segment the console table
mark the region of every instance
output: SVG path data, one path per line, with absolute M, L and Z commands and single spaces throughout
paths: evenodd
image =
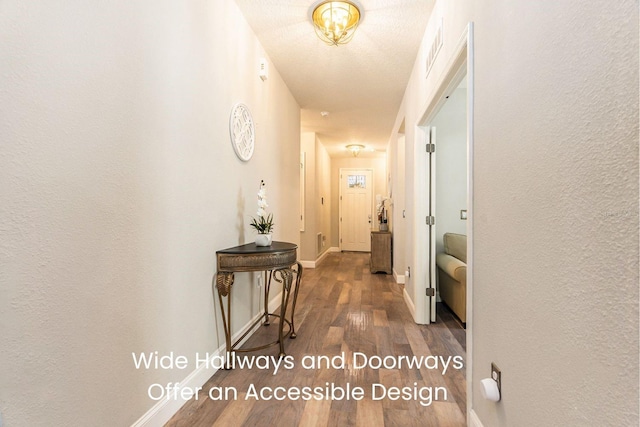
M 265 247 L 257 246 L 253 243 L 216 251 L 217 269 L 215 284 L 219 298 L 225 334 L 227 357 L 233 351 L 241 352 L 256 351 L 279 343 L 281 357 L 285 357 L 284 339 L 287 335 L 292 339 L 296 338 L 294 319 L 297 298 L 303 267 L 297 260 L 297 245 L 291 243 L 274 241 L 270 246 Z M 265 271 L 264 316 L 257 319 L 244 334 L 232 343 L 231 314 L 231 292 L 235 272 L 253 272 L 256 271 Z M 236 349 L 236 347 L 253 328 L 264 318 L 264 324 L 269 325 L 270 316 L 279 317 L 278 340 L 262 346 L 245 349 Z M 272 279 L 282 284 L 282 294 L 280 310 L 280 314 L 268 313 L 269 292 Z M 290 320 L 286 320 L 286 312 L 292 290 L 293 294 Z M 285 334 L 283 330 L 285 322 L 289 327 L 289 331 Z M 227 302 L 225 310 L 224 298 Z M 295 284 L 293 279 L 296 275 Z
M 373 273 L 382 271 L 388 274 L 392 274 L 392 245 L 391 232 L 387 231 L 375 231 L 371 231 L 371 245 L 370 268 L 370 272 Z

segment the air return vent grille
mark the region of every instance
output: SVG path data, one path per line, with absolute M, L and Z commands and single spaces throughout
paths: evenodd
M 439 25 L 437 29 L 426 59 L 426 73 L 425 77 L 428 76 L 432 68 L 436 58 L 443 44 L 443 24 L 441 20 Z

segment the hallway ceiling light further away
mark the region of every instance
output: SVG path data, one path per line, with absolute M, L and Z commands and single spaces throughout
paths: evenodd
M 313 10 L 312 19 L 316 33 L 320 39 L 329 45 L 335 45 L 346 44 L 352 39 L 361 17 L 361 13 L 358 7 L 354 4 L 348 1 L 324 1 Z
M 359 154 L 361 150 L 365 148 L 364 145 L 358 144 L 351 144 L 346 146 L 347 150 L 351 151 L 354 157 L 357 157 Z

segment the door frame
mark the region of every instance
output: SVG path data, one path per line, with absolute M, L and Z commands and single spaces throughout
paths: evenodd
M 415 124 L 414 163 L 414 196 L 415 202 L 413 216 L 415 236 L 428 236 L 428 227 L 425 221 L 429 207 L 425 195 L 428 191 L 426 176 L 428 172 L 426 166 L 428 160 L 425 145 L 430 124 L 453 90 L 457 87 L 463 76 L 467 75 L 467 226 L 467 320 L 466 335 L 467 349 L 466 366 L 467 388 L 467 418 L 472 409 L 473 347 L 473 306 L 474 236 L 474 174 L 474 79 L 474 45 L 473 22 L 469 22 L 463 32 L 436 86 L 436 90 L 426 105 Z M 415 314 L 413 319 L 420 324 L 430 324 L 429 307 L 429 297 L 426 297 L 428 266 L 424 261 L 428 255 L 428 243 L 425 239 L 413 238 L 413 264 L 416 279 L 414 289 Z
M 338 172 L 339 174 L 338 181 L 339 193 L 338 197 L 339 213 L 339 248 L 341 252 L 343 249 L 343 244 L 342 240 L 343 236 L 343 223 L 342 219 L 343 215 L 343 204 L 342 195 L 343 197 L 342 176 L 343 172 L 347 173 L 350 171 L 366 171 L 371 173 L 371 181 L 370 185 L 371 195 L 371 203 L 369 207 L 371 215 L 370 230 L 374 228 L 373 227 L 375 218 L 374 211 L 374 203 L 375 197 L 373 184 L 375 183 L 375 173 L 374 169 L 365 167 L 366 168 L 340 168 Z

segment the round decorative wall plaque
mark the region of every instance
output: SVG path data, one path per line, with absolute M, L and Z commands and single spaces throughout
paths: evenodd
M 232 109 L 229 122 L 231 141 L 236 155 L 243 161 L 247 161 L 253 156 L 255 141 L 255 129 L 253 120 L 249 108 L 241 103 L 237 103 Z

